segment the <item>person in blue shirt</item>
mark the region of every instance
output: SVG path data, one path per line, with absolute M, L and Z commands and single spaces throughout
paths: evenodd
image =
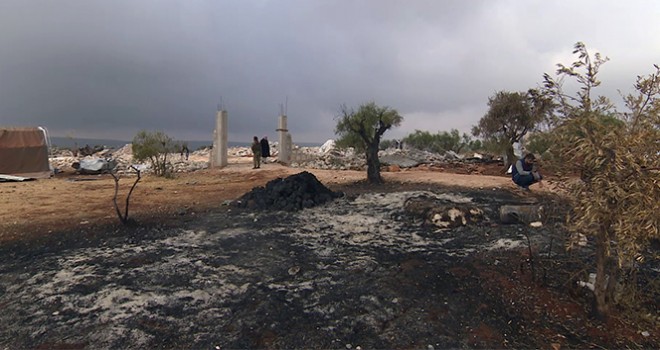
M 524 190 L 529 191 L 529 186 L 535 183 L 539 183 L 540 186 L 542 186 L 541 182 L 542 178 L 541 174 L 538 172 L 538 168 L 536 164 L 536 159 L 533 154 L 529 153 L 521 159 L 517 160 L 512 169 L 512 179 L 514 183 Z

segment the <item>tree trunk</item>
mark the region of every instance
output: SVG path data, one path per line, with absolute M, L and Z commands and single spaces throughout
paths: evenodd
M 504 172 L 505 174 L 508 170 L 510 166 L 514 165 L 517 160 L 517 157 L 514 152 L 513 145 L 509 144 L 506 149 L 506 159 L 504 168 Z
M 596 300 L 596 306 L 599 316 L 604 317 L 608 316 L 614 303 L 615 287 L 619 276 L 617 263 L 608 252 L 613 247 L 609 247 L 610 238 L 607 232 L 607 228 L 602 228 L 596 238 L 596 277 L 594 285 L 594 292 Z
M 367 166 L 368 166 L 367 173 L 368 182 L 374 184 L 383 183 L 380 173 L 380 163 L 378 157 L 378 151 L 379 143 L 374 143 L 367 146 L 366 154 Z

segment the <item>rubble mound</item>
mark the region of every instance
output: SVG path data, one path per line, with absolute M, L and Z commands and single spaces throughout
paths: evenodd
M 263 187 L 257 187 L 245 194 L 240 198 L 233 202 L 234 205 L 254 209 L 280 211 L 296 211 L 316 206 L 327 202 L 335 198 L 341 197 L 344 194 L 340 192 L 334 192 L 326 187 L 312 174 L 306 171 L 284 178 L 278 178 L 269 182 Z

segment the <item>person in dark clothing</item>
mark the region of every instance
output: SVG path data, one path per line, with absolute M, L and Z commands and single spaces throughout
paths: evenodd
M 270 149 L 269 142 L 266 135 L 261 140 L 260 142 L 261 146 L 261 155 L 263 158 L 267 158 L 270 157 Z
M 259 140 L 257 136 L 253 136 L 253 142 L 251 146 L 251 148 L 253 155 L 253 169 L 261 168 L 260 167 L 261 153 L 261 145 Z
M 181 157 L 183 158 L 185 154 L 185 160 L 188 160 L 190 152 L 188 147 L 187 144 L 184 144 L 181 151 Z
M 538 170 L 536 163 L 536 159 L 533 154 L 529 153 L 522 158 L 516 161 L 512 168 L 512 178 L 513 182 L 521 188 L 528 191 L 530 185 L 538 182 L 540 186 L 542 186 L 541 181 L 542 177 Z

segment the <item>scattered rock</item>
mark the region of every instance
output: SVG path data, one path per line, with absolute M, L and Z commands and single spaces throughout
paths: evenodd
M 537 228 L 539 228 L 543 226 L 542 222 L 538 221 L 535 221 L 530 223 L 530 227 Z
M 404 212 L 413 217 L 423 219 L 426 224 L 432 224 L 441 228 L 450 228 L 483 222 L 485 218 L 483 210 L 473 205 L 464 203 L 453 203 L 439 200 L 434 198 L 422 197 L 414 197 L 407 200 L 404 204 Z
M 293 144 L 290 167 L 332 170 L 366 170 L 366 160 L 363 153 L 356 153 L 353 148 L 343 149 L 337 149 L 333 140 L 329 140 L 319 147 L 301 147 Z M 379 152 L 379 159 L 384 167 L 390 167 L 388 171 L 397 171 L 395 165 L 400 169 L 413 168 L 421 166 L 435 166 L 442 164 L 486 163 L 499 162 L 491 156 L 476 154 L 472 157 L 465 157 L 450 151 L 441 154 L 413 149 L 390 148 Z M 134 173 L 130 166 L 137 166 L 144 175 L 152 171 L 150 164 L 134 164 L 131 144 L 127 144 L 119 149 L 95 148 L 85 152 L 72 152 L 66 149 L 54 150 L 54 154 L 49 158 L 52 168 L 65 171 L 71 168 L 72 164 L 79 163 L 86 156 L 107 159 L 116 162 L 115 172 L 120 175 Z M 179 173 L 192 172 L 208 168 L 211 150 L 206 148 L 191 152 L 187 160 L 178 153 L 168 155 L 172 173 Z M 228 157 L 251 157 L 251 151 L 249 147 L 230 147 L 228 151 Z M 278 153 L 278 142 L 271 142 L 271 157 L 264 162 L 276 162 Z
M 435 225 L 441 228 L 451 228 L 461 226 L 465 226 L 469 224 L 475 224 L 483 221 L 484 217 L 483 211 L 475 206 L 467 205 L 448 205 L 434 208 L 429 211 L 429 220 Z

